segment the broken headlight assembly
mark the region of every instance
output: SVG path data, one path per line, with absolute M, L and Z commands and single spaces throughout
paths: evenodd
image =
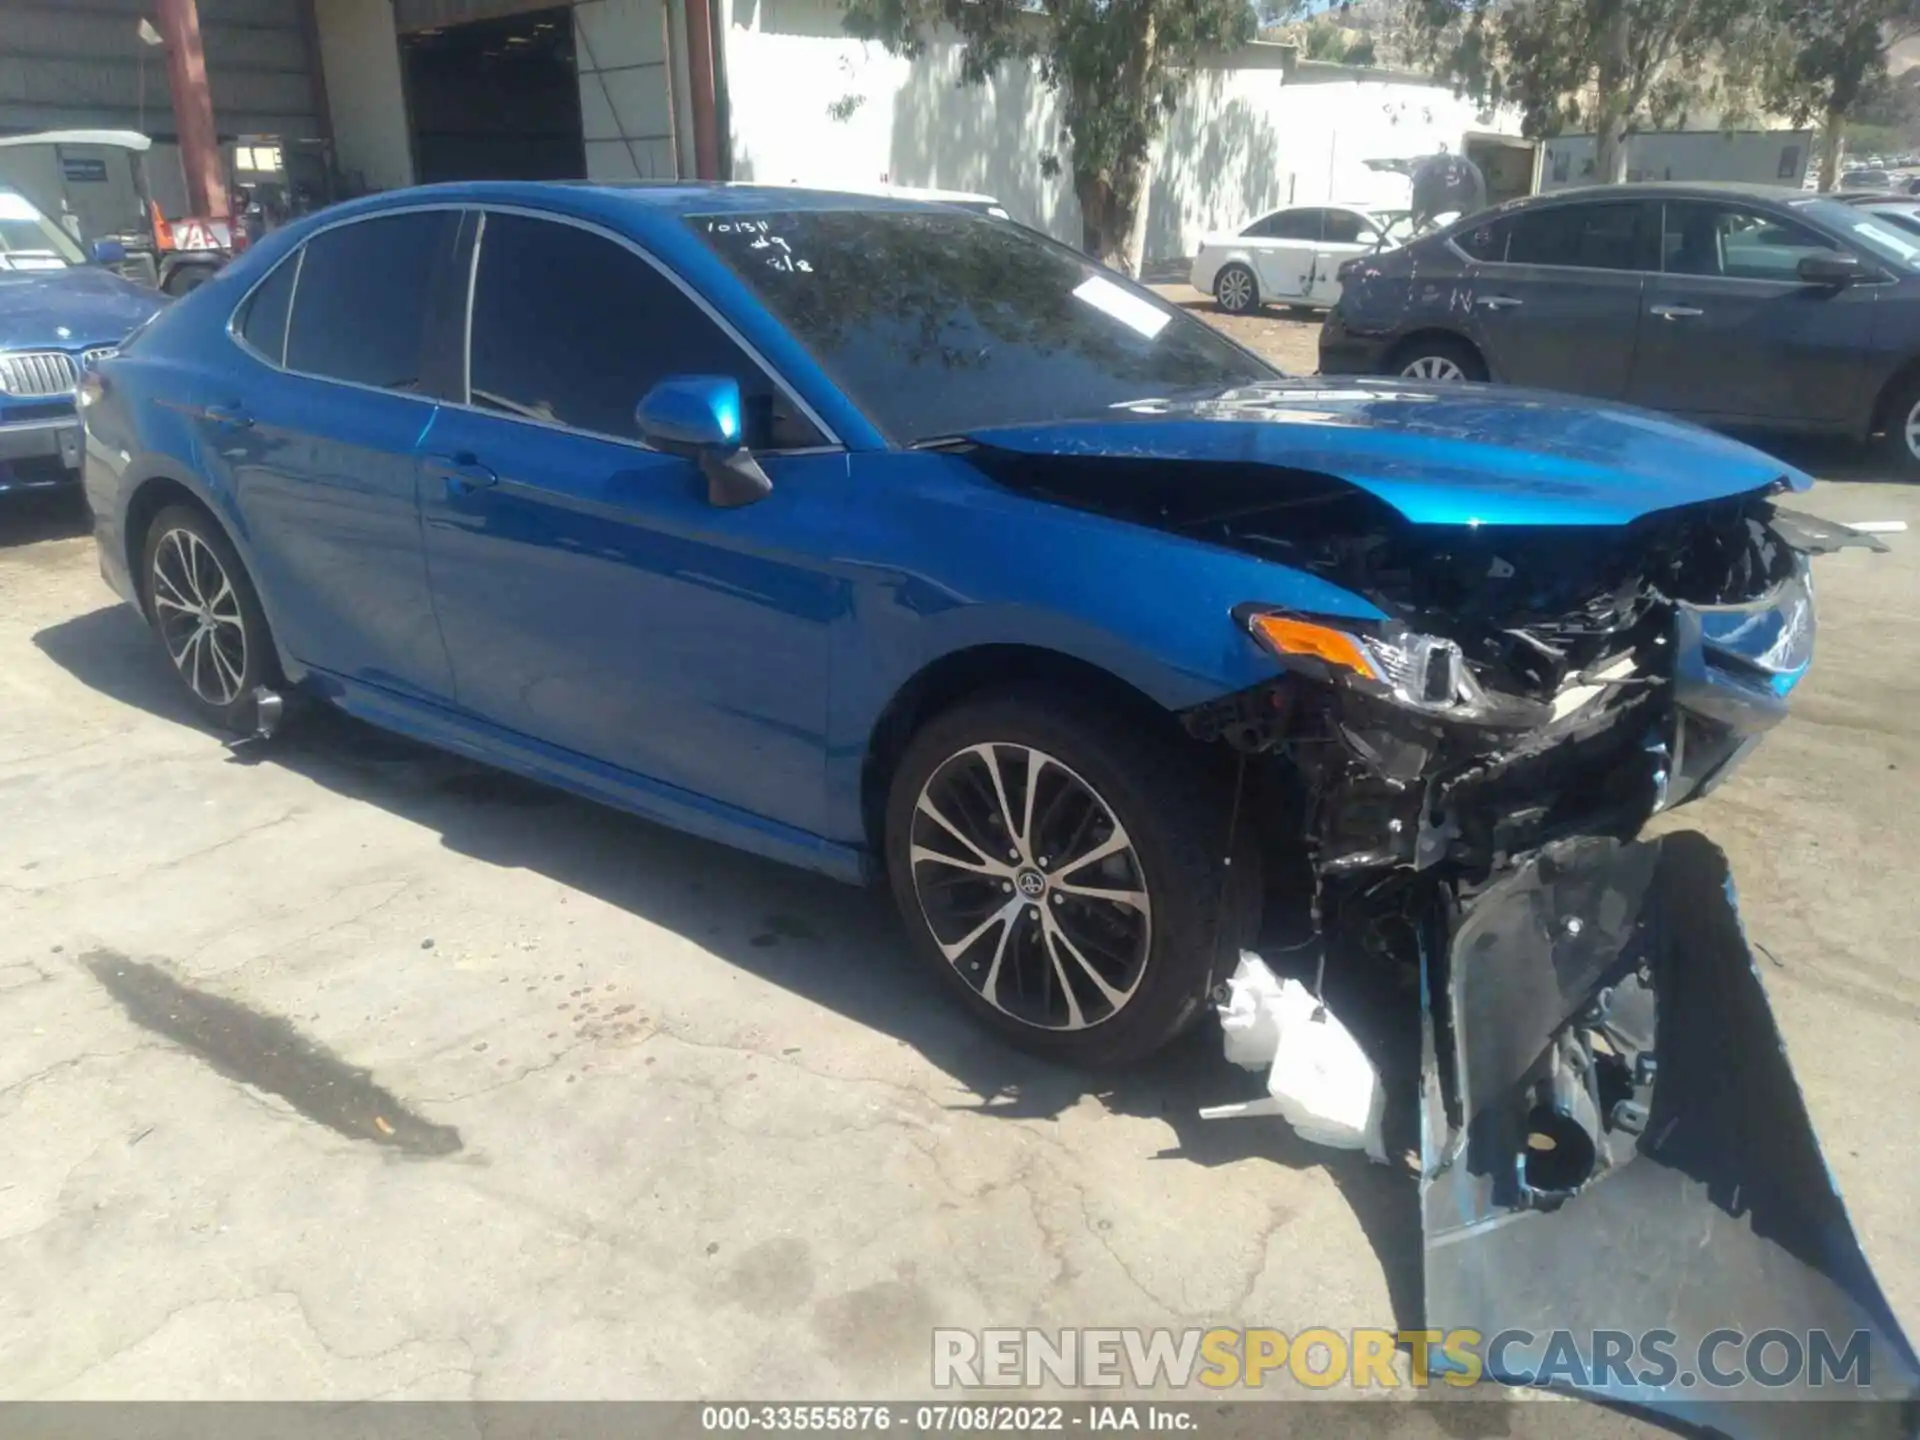
M 1440 719 L 1476 724 L 1530 728 L 1554 718 L 1552 706 L 1486 690 L 1471 670 L 1459 645 L 1450 639 L 1419 633 L 1393 620 L 1350 629 L 1284 611 L 1244 605 L 1234 615 L 1256 640 L 1291 668 L 1315 678 L 1348 685 L 1362 693 Z

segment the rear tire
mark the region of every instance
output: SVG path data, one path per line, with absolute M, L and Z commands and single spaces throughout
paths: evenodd
M 1391 373 L 1405 378 L 1441 382 L 1485 382 L 1488 378 L 1487 367 L 1478 352 L 1467 342 L 1449 337 L 1439 336 L 1409 342 L 1398 350 L 1386 368 Z
M 260 600 L 234 547 L 218 523 L 198 506 L 175 504 L 164 509 L 153 519 L 143 546 L 139 585 L 149 620 L 194 709 L 213 727 L 240 734 L 252 733 L 256 718 L 255 689 L 281 684 L 277 655 Z
M 1178 739 L 1149 736 L 1139 724 L 1048 690 L 1023 690 L 968 701 L 928 722 L 908 743 L 889 788 L 884 845 L 890 883 L 915 949 L 974 1016 L 1005 1039 L 1048 1058 L 1094 1067 L 1122 1065 L 1152 1054 L 1204 1014 L 1211 992 L 1257 927 L 1261 890 L 1257 849 L 1243 823 L 1231 873 L 1221 863 L 1229 819 L 1226 789 Z
M 198 288 L 213 276 L 213 268 L 205 265 L 190 265 L 180 267 L 167 276 L 162 286 L 163 292 L 176 298 L 183 296 Z
M 1223 312 L 1236 315 L 1253 313 L 1260 308 L 1261 303 L 1257 278 L 1248 266 L 1235 262 L 1222 267 L 1215 278 L 1214 293 L 1217 305 Z
M 1904 380 L 1890 396 L 1883 412 L 1885 429 L 1882 439 L 1882 452 L 1901 478 L 1920 482 L 1920 373 Z

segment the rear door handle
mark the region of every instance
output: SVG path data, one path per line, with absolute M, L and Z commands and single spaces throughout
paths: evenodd
M 237 404 L 207 406 L 200 412 L 203 419 L 213 424 L 230 429 L 250 429 L 254 422 L 250 414 Z
M 1520 298 L 1505 296 L 1496 295 L 1477 298 L 1475 302 L 1478 306 L 1494 311 L 1520 307 L 1525 303 Z
M 424 462 L 428 475 L 444 481 L 449 495 L 460 495 L 497 485 L 499 477 L 496 472 L 479 462 L 469 453 L 453 456 L 428 456 Z
M 1705 312 L 1701 308 L 1678 304 L 1657 303 L 1648 307 L 1651 314 L 1669 319 L 1701 317 Z

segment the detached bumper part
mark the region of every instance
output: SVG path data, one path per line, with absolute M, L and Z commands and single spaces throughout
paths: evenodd
M 1920 1424 L 1920 1364 L 1877 1287 L 1814 1135 L 1738 917 L 1725 857 L 1700 834 L 1681 833 L 1645 843 L 1586 838 L 1553 846 L 1464 902 L 1447 943 L 1444 992 L 1427 994 L 1421 1119 L 1427 1325 L 1480 1331 L 1490 1379 L 1566 1387 L 1738 1436 L 1913 1435 Z M 1821 1334 L 1837 1357 L 1864 1336 L 1865 1362 L 1815 1385 L 1807 1365 L 1775 1385 L 1747 1371 L 1746 1341 L 1765 1330 L 1783 1331 L 1804 1347 Z M 1599 1366 L 1589 1340 L 1599 1330 L 1634 1338 L 1667 1331 L 1668 1368 L 1636 1353 Z M 1700 1374 L 1696 1362 L 1715 1331 L 1740 1331 L 1714 1375 Z M 1571 1332 L 1580 1355 L 1555 1354 L 1554 1332 Z

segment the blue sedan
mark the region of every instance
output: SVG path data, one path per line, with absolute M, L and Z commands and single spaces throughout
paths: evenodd
M 1485 876 L 1569 832 L 1622 834 L 1717 779 L 1779 713 L 1808 660 L 1813 618 L 1803 559 L 1771 502 L 1807 479 L 1753 450 L 1663 417 L 1532 393 L 1387 382 L 1290 380 L 1176 307 L 1016 224 L 937 205 L 772 188 L 495 184 L 417 189 L 340 207 L 275 233 L 147 327 L 85 386 L 89 492 L 105 578 L 146 617 L 203 715 L 242 732 L 294 687 L 372 722 L 711 838 L 851 881 L 886 877 L 919 951 L 985 1023 L 1044 1052 L 1087 1063 L 1143 1057 L 1201 1014 L 1259 916 L 1268 877 L 1305 862 L 1324 900 L 1404 875 Z

